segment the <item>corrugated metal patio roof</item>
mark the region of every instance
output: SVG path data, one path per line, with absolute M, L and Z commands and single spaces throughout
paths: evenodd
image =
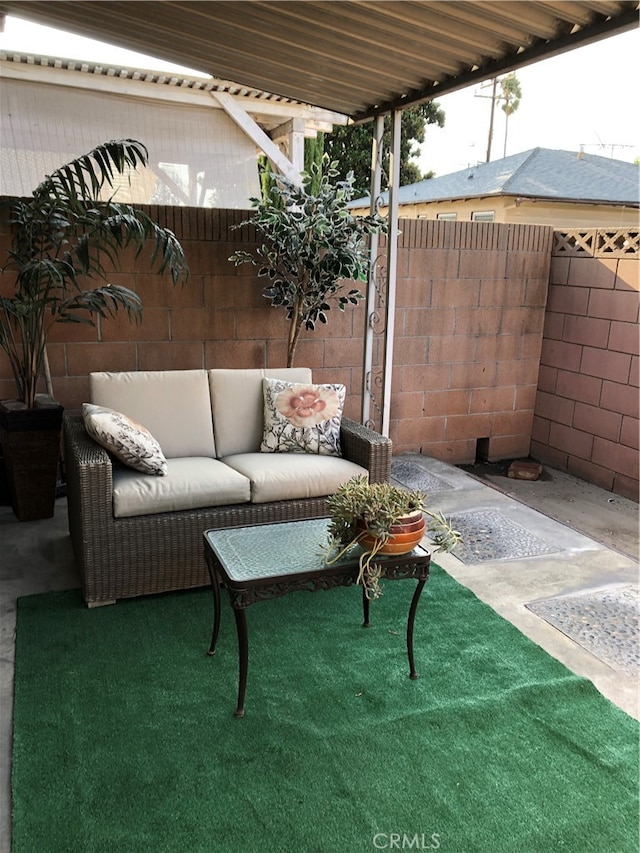
M 404 0 L 266 0 L 202 0 L 198 2 L 129 2 L 125 0 L 80 0 L 52 2 L 1 0 L 0 11 L 192 67 L 222 79 L 348 115 L 357 120 L 439 96 L 490 77 L 637 26 L 639 3 L 634 0 L 609 0 L 517 2 L 513 0 L 420 0 L 411 3 Z

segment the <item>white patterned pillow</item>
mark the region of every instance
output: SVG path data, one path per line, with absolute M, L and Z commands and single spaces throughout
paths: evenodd
M 166 476 L 168 468 L 167 461 L 158 442 L 145 427 L 118 412 L 108 408 L 84 402 L 82 409 L 85 428 L 92 438 L 127 466 L 143 473 Z
M 346 393 L 345 385 L 333 384 L 319 385 L 287 382 L 283 380 L 264 378 L 263 382 L 264 398 L 264 431 L 260 452 L 300 452 L 324 455 L 340 456 L 340 426 Z

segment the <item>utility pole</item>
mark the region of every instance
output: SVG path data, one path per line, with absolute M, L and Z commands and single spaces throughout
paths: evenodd
M 494 77 L 491 81 L 492 89 L 492 95 L 487 95 L 477 94 L 474 96 L 492 99 L 491 100 L 491 107 L 486 158 L 486 162 L 490 162 L 493 136 L 493 130 L 495 111 L 495 105 L 496 101 L 500 96 L 497 95 L 497 90 L 498 78 Z
M 494 77 L 492 83 L 491 107 L 487 149 L 486 162 L 490 162 L 491 156 L 491 150 L 493 135 L 493 129 L 495 109 L 497 85 L 498 82 L 497 77 Z
M 490 84 L 493 92 L 489 95 L 476 94 L 475 97 L 482 97 L 491 99 L 491 107 L 487 149 L 486 162 L 490 162 L 491 152 L 493 137 L 493 130 L 495 114 L 495 105 L 498 100 L 504 101 L 502 108 L 505 113 L 506 119 L 505 129 L 504 152 L 503 156 L 506 156 L 508 121 L 509 116 L 516 111 L 519 105 L 521 94 L 520 86 L 514 72 L 511 73 L 502 78 L 494 77 L 487 84 L 480 88 L 487 88 Z M 498 94 L 497 88 L 500 82 L 502 91 Z

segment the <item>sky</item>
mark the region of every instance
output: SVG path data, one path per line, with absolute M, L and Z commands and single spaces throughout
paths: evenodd
M 516 73 L 522 92 L 520 107 L 509 119 L 506 154 L 515 154 L 537 147 L 584 152 L 631 162 L 640 156 L 640 111 L 637 107 L 637 85 L 640 68 L 640 28 L 519 69 Z M 486 160 L 490 115 L 490 90 L 484 83 L 443 97 L 437 101 L 446 113 L 445 128 L 429 127 L 418 163 L 423 172 L 433 170 L 438 176 L 458 171 Z M 166 62 L 8 16 L 0 40 L 0 50 L 50 55 L 188 74 L 199 73 Z M 505 116 L 498 101 L 495 112 L 491 160 L 505 156 Z
M 507 156 L 537 147 L 578 152 L 582 146 L 585 153 L 633 162 L 640 154 L 640 111 L 637 104 L 638 79 L 640 70 L 640 29 L 636 29 L 516 70 L 522 93 L 520 105 L 508 120 Z M 489 86 L 480 84 L 443 97 L 437 101 L 446 113 L 445 129 L 428 128 L 419 163 L 423 172 L 432 169 L 439 175 L 458 171 L 486 160 L 491 104 Z M 491 161 L 504 157 L 505 115 L 498 101 L 495 113 Z

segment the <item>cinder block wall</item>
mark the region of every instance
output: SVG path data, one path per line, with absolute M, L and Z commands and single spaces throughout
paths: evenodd
M 402 220 L 399 251 L 391 432 L 396 452 L 417 451 L 456 463 L 474 461 L 478 447 L 490 460 L 525 455 L 529 452 L 549 269 L 552 229 L 542 226 Z M 236 248 L 254 240 L 250 227 L 234 228 L 247 214 L 239 211 L 154 207 L 148 213 L 176 233 L 184 247 L 192 275 L 185 287 L 174 289 L 169 279 L 148 272 L 146 258 L 125 254 L 111 280 L 136 290 L 145 305 L 141 324 L 132 323 L 122 314 L 93 326 L 60 324 L 53 330 L 48 350 L 55 395 L 66 408 L 77 408 L 88 396 L 88 373 L 95 370 L 145 370 L 212 367 L 279 367 L 285 364 L 287 322 L 283 310 L 272 308 L 262 295 L 262 286 L 250 264 L 236 268 L 227 260 Z M 348 388 L 346 414 L 360 420 L 364 322 L 364 307 L 331 312 L 328 326 L 302 336 L 295 363 L 311 366 L 318 381 L 342 381 Z M 0 398 L 15 395 L 6 357 L 0 357 Z M 12 288 L 10 274 L 0 284 L 6 293 Z M 6 223 L 2 237 L 7 246 Z
M 174 231 L 182 244 L 192 274 L 184 287 L 173 287 L 170 277 L 149 272 L 149 254 L 143 253 L 137 260 L 131 250 L 120 255 L 117 271 L 109 274 L 109 281 L 131 288 L 140 295 L 144 308 L 141 323 L 130 322 L 122 311 L 114 318 L 98 320 L 96 325 L 58 324 L 52 331 L 48 352 L 55 396 L 67 408 L 76 408 L 89 397 L 88 374 L 93 371 L 113 371 L 234 367 L 284 367 L 288 324 L 283 310 L 272 308 L 262 294 L 263 283 L 249 264 L 235 268 L 227 259 L 238 248 L 254 240 L 253 228 L 234 228 L 248 216 L 248 211 L 150 206 L 144 208 L 154 220 Z M 359 420 L 360 408 L 364 311 L 360 308 L 354 311 L 331 310 L 329 325 L 301 338 L 295 364 L 311 366 L 318 381 L 344 382 L 348 390 L 345 413 Z M 0 352 L 0 399 L 16 396 L 6 356 Z M 0 292 L 10 294 L 14 277 L 8 272 L 0 276 Z M 0 221 L 0 252 L 9 246 L 8 225 Z
M 639 395 L 638 386 L 639 343 L 638 326 L 640 300 L 638 230 L 588 230 L 556 232 L 552 256 L 549 294 L 534 419 L 531 452 L 535 458 L 617 493 L 638 500 Z
M 477 452 L 493 460 L 528 455 L 619 493 L 638 499 L 638 230 L 554 232 L 546 226 L 400 220 L 391 429 L 395 452 L 416 451 L 455 463 L 474 461 Z M 234 228 L 247 214 L 235 211 L 156 207 L 147 209 L 156 220 L 174 230 L 184 246 L 192 274 L 184 288 L 174 288 L 168 279 L 149 272 L 145 260 L 126 253 L 111 280 L 138 291 L 145 307 L 141 324 L 131 324 L 123 315 L 91 325 L 60 325 L 52 332 L 49 356 L 55 396 L 70 409 L 87 399 L 89 371 L 218 367 L 273 367 L 285 364 L 287 322 L 283 312 L 272 308 L 261 294 L 262 285 L 249 265 L 235 268 L 227 259 L 237 247 L 254 240 L 250 227 Z M 311 366 L 318 381 L 340 381 L 348 387 L 346 414 L 360 419 L 364 310 L 331 311 L 329 325 L 301 338 L 296 363 Z M 16 396 L 7 358 L 0 352 L 0 399 Z M 0 219 L 0 252 L 10 246 L 7 221 Z M 0 293 L 11 294 L 14 277 L 8 272 L 0 276 Z M 378 368 L 382 361 L 381 339 L 374 348 Z
M 529 451 L 548 284 L 552 228 L 539 226 L 422 220 L 400 220 L 401 235 L 399 243 L 394 362 L 390 433 L 396 453 L 415 451 L 454 463 L 475 461 L 477 454 L 491 460 L 526 456 Z
M 546 298 L 552 229 L 538 226 L 403 220 L 399 251 L 391 434 L 396 452 L 417 451 L 456 463 L 474 461 L 479 440 L 484 454 L 494 459 L 528 454 Z M 237 247 L 254 239 L 250 227 L 233 228 L 248 214 L 236 211 L 156 207 L 147 209 L 153 218 L 174 230 L 183 244 L 192 275 L 184 288 L 174 288 L 168 278 L 149 273 L 145 258 L 125 254 L 111 280 L 136 290 L 145 305 L 141 324 L 130 323 L 124 314 L 92 325 L 58 325 L 53 331 L 48 349 L 55 396 L 68 408 L 75 408 L 88 398 L 88 372 L 100 370 L 141 370 L 214 367 L 272 367 L 285 365 L 287 324 L 283 310 L 271 308 L 250 264 L 235 268 L 227 259 Z M 348 390 L 346 414 L 360 420 L 364 323 L 364 308 L 330 311 L 329 324 L 301 337 L 295 363 L 312 367 L 316 380 L 344 382 Z M 0 399 L 15 395 L 6 357 L 0 356 Z M 7 293 L 12 286 L 9 274 L 0 285 Z M 7 246 L 6 224 L 2 238 Z

